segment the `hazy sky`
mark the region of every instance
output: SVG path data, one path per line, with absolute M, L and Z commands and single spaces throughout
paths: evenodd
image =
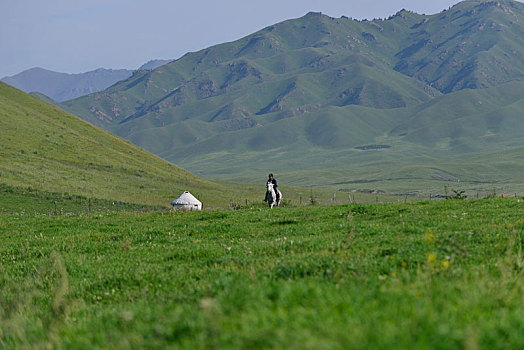
M 0 77 L 12 75 L 33 67 L 40 67 L 60 72 L 79 73 L 102 67 L 135 69 L 152 58 L 177 59 L 187 52 L 199 50 L 215 44 L 235 40 L 270 25 L 287 19 L 300 17 L 310 11 L 318 11 L 334 17 L 346 16 L 360 19 L 385 18 L 403 8 L 420 13 L 434 14 L 455 4 L 458 0 L 260 0 L 218 0 L 214 1 L 188 0 L 0 0 Z

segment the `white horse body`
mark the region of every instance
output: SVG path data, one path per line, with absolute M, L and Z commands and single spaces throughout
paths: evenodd
M 277 196 L 274 187 L 273 183 L 269 182 L 267 184 L 266 200 L 268 203 L 270 208 L 272 208 L 275 206 L 279 206 L 282 200 L 282 192 L 277 189 L 277 190 L 280 195 L 277 202 Z

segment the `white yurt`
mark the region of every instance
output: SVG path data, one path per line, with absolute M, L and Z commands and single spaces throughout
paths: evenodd
M 201 202 L 189 192 L 187 190 L 183 193 L 177 198 L 172 201 L 171 204 L 174 208 L 174 209 L 185 210 L 202 210 L 202 202 Z

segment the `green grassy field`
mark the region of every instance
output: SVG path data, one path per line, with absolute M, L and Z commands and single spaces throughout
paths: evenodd
M 522 252 L 524 241 L 523 198 L 467 201 L 452 200 L 411 203 L 365 204 L 268 209 L 254 207 L 241 210 L 161 213 L 105 213 L 47 216 L 0 215 L 0 348 L 271 348 L 340 349 L 355 348 L 516 349 L 524 347 L 524 262 Z
M 102 212 L 138 211 L 167 210 L 166 206 L 145 205 L 88 197 L 66 193 L 61 193 L 49 192 L 36 189 L 28 188 L 11 187 L 0 183 L 0 215 L 16 215 L 25 216 L 30 215 L 34 216 L 43 215 L 69 215 L 85 213 Z
M 134 202 L 127 202 L 90 197 L 68 193 L 50 192 L 28 187 L 15 187 L 0 183 L 0 214 L 26 216 L 69 215 L 98 212 L 125 212 L 168 211 L 172 209 L 167 203 L 163 205 L 147 205 Z M 334 205 L 346 203 L 358 203 L 362 204 L 371 203 L 409 202 L 420 200 L 420 197 L 410 196 L 392 196 L 383 194 L 335 192 L 321 189 L 310 189 L 282 186 L 282 190 L 285 196 L 281 204 L 282 207 L 299 207 L 311 205 Z M 266 208 L 268 204 L 263 201 L 264 188 L 260 186 L 259 197 L 242 197 L 230 200 L 222 209 Z M 215 209 L 208 205 L 204 205 L 204 210 Z M 251 185 L 251 189 L 254 193 L 256 186 Z

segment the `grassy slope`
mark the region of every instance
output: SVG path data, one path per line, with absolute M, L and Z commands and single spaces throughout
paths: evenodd
M 227 186 L 199 178 L 131 144 L 39 100 L 2 83 L 0 87 L 0 137 L 2 144 L 0 151 L 0 170 L 1 182 L 14 186 L 28 187 L 53 192 L 66 192 L 79 195 L 146 204 L 165 205 L 186 189 L 199 196 L 208 206 L 227 205 L 231 196 L 238 196 L 242 194 L 242 198 L 254 198 L 248 187 Z
M 444 201 L 410 204 L 350 205 L 334 207 L 311 207 L 296 209 L 223 211 L 165 214 L 119 214 L 43 217 L 4 216 L 0 218 L 0 323 L 0 346 L 10 348 L 21 347 L 90 348 L 94 347 L 139 348 L 305 348 L 388 348 L 392 349 L 423 348 L 454 349 L 463 348 L 515 349 L 524 347 L 523 221 L 521 215 L 524 203 L 521 199 L 474 201 Z
M 524 127 L 524 122 L 520 116 L 524 101 L 524 97 L 521 92 L 524 88 L 524 81 L 515 81 L 492 88 L 475 90 L 469 89 L 439 97 L 412 110 L 409 119 L 392 130 L 392 134 L 401 136 L 405 139 L 420 145 L 429 146 L 437 151 L 442 150 L 456 151 L 456 153 L 473 150 L 480 150 L 484 151 L 512 144 L 522 144 L 522 131 Z

